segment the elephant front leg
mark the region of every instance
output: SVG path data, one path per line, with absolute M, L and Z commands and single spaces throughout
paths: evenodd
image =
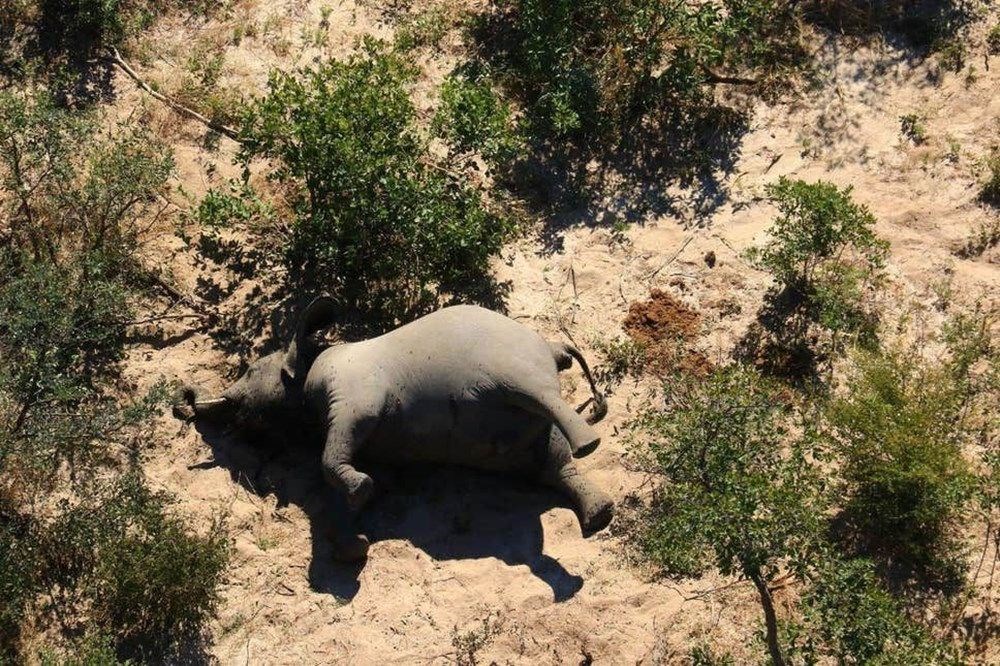
M 610 497 L 599 488 L 580 471 L 570 452 L 570 446 L 562 432 L 553 425 L 549 438 L 546 465 L 540 477 L 541 481 L 568 496 L 572 502 L 576 511 L 583 535 L 589 536 L 603 529 L 610 523 L 614 513 L 614 504 Z
M 370 419 L 360 419 L 345 424 L 342 419 L 336 419 L 328 431 L 322 459 L 322 467 L 326 480 L 345 495 L 349 508 L 354 511 L 360 510 L 370 499 L 374 491 L 374 483 L 370 476 L 359 471 L 353 465 L 353 458 L 370 434 L 374 426 Z

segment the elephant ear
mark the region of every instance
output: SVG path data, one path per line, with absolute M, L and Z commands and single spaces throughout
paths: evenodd
M 313 361 L 320 350 L 320 343 L 316 336 L 318 332 L 334 323 L 336 312 L 336 302 L 329 295 L 321 295 L 313 300 L 301 314 L 296 332 L 287 349 L 283 371 L 293 379 L 302 379 Z

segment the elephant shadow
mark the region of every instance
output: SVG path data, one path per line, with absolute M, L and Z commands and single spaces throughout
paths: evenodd
M 372 475 L 381 492 L 358 514 L 351 513 L 343 496 L 326 483 L 320 469 L 320 448 L 302 443 L 311 440 L 306 433 L 284 437 L 280 443 L 271 438 L 249 437 L 198 424 L 198 431 L 212 450 L 214 460 L 191 468 L 224 467 L 245 490 L 263 498 L 274 494 L 279 508 L 295 504 L 305 513 L 310 523 L 311 557 L 307 575 L 312 589 L 349 601 L 357 595 L 366 560 L 348 564 L 335 559 L 332 536 L 358 532 L 366 535 L 373 545 L 386 540 L 406 540 L 436 561 L 495 558 L 510 566 L 523 565 L 551 588 L 555 602 L 569 600 L 582 588 L 583 578 L 567 571 L 559 562 L 544 553 L 541 514 L 556 506 L 569 506 L 556 492 L 513 476 L 493 474 L 449 466 L 409 465 L 404 469 L 360 462 L 358 466 Z

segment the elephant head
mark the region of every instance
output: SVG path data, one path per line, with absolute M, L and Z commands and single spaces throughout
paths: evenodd
M 302 406 L 302 390 L 306 376 L 313 362 L 324 347 L 317 334 L 334 322 L 335 303 L 329 296 L 320 296 L 311 302 L 301 315 L 296 332 L 287 349 L 267 355 L 254 362 L 240 378 L 217 397 L 205 398 L 197 388 L 186 387 L 183 392 L 183 401 L 174 406 L 174 413 L 178 418 L 229 424 L 244 429 L 263 429 L 278 424 L 282 418 L 298 413 Z

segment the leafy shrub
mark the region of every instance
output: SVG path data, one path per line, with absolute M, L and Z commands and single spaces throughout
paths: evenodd
M 646 345 L 638 342 L 629 337 L 604 340 L 595 340 L 594 346 L 604 357 L 603 363 L 595 369 L 595 376 L 598 382 L 605 385 L 605 392 L 610 392 L 613 387 L 618 385 L 628 376 L 637 378 L 641 376 L 648 362 Z
M 444 7 L 432 7 L 427 9 L 408 14 L 401 20 L 396 32 L 394 43 L 395 48 L 404 52 L 423 47 L 437 47 L 445 36 L 453 21 Z
M 966 242 L 955 250 L 955 254 L 962 258 L 969 259 L 981 256 L 990 249 L 1000 244 L 1000 220 L 995 219 L 979 223 Z
M 182 7 L 200 13 L 207 12 L 213 3 L 203 0 L 36 0 L 37 8 L 41 18 L 40 28 L 44 39 L 61 46 L 93 48 L 111 45 L 120 45 L 151 25 L 156 16 L 174 7 Z
M 212 609 L 225 549 L 216 535 L 204 539 L 190 534 L 168 513 L 166 497 L 148 492 L 137 469 L 139 452 L 165 396 L 165 386 L 131 402 L 114 398 L 120 390 L 117 365 L 123 354 L 133 294 L 147 283 L 137 252 L 143 226 L 157 212 L 155 201 L 173 167 L 169 153 L 142 131 L 120 126 L 112 139 L 96 132 L 96 119 L 58 109 L 43 95 L 8 90 L 0 94 L 0 213 L 6 221 L 0 251 L 0 439 L 0 633 L 4 658 L 18 660 L 22 628 L 60 619 L 60 627 L 78 635 L 106 637 L 119 652 L 151 655 L 195 628 Z M 93 663 L 110 663 L 108 645 L 77 646 Z
M 735 666 L 735 660 L 727 653 L 720 654 L 716 652 L 708 645 L 698 645 L 691 649 L 689 656 L 692 666 Z
M 946 70 L 958 73 L 964 66 L 967 55 L 967 50 L 964 42 L 959 37 L 952 37 L 939 40 L 932 46 L 937 55 L 940 66 Z
M 914 112 L 900 117 L 901 129 L 903 135 L 914 143 L 919 145 L 927 142 L 927 130 L 923 118 Z
M 332 61 L 296 76 L 276 72 L 270 80 L 268 95 L 254 103 L 245 115 L 243 160 L 266 157 L 276 165 L 269 177 L 289 187 L 295 214 L 283 257 L 293 284 L 326 289 L 348 308 L 387 326 L 425 310 L 439 295 L 471 296 L 487 282 L 488 260 L 497 253 L 512 229 L 510 223 L 486 208 L 480 194 L 431 161 L 425 140 L 416 129 L 414 108 L 406 89 L 414 73 L 398 57 L 369 39 L 359 53 L 342 62 Z
M 797 378 L 809 376 L 821 362 L 842 349 L 846 337 L 868 347 L 877 344 L 878 316 L 871 299 L 882 281 L 884 261 L 888 245 L 874 234 L 875 219 L 870 211 L 852 200 L 850 187 L 842 189 L 823 181 L 811 183 L 783 178 L 768 187 L 768 193 L 781 212 L 768 231 L 772 239 L 762 246 L 751 248 L 747 253 L 749 260 L 760 268 L 770 271 L 777 284 L 766 296 L 758 321 L 741 344 L 740 352 L 772 373 Z
M 974 3 L 963 0 L 937 0 L 926 2 L 914 2 L 910 0 L 882 0 L 878 2 L 867 0 L 809 0 L 803 7 L 805 17 L 821 24 L 852 35 L 874 35 L 890 32 L 903 36 L 914 46 L 931 49 L 953 38 L 974 14 Z
M 486 79 L 472 79 L 453 75 L 446 80 L 441 89 L 441 106 L 434 119 L 434 129 L 459 152 L 478 152 L 491 164 L 505 166 L 517 157 L 522 148 L 510 107 L 499 98 Z
M 911 355 L 898 350 L 859 354 L 856 370 L 848 380 L 846 392 L 831 405 L 829 416 L 836 448 L 842 460 L 842 493 L 845 500 L 845 516 L 851 532 L 861 541 L 860 548 L 905 575 L 950 588 L 960 584 L 966 565 L 959 532 L 975 488 L 975 477 L 961 451 L 975 429 L 969 418 L 969 403 L 975 395 L 967 379 L 969 354 L 955 352 L 951 360 L 928 365 Z
M 96 633 L 90 633 L 72 644 L 72 647 L 67 650 L 67 654 L 61 654 L 50 648 L 43 649 L 39 656 L 40 663 L 45 666 L 129 666 L 135 662 L 129 660 L 120 661 L 115 651 L 112 640 L 107 636 Z
M 990 29 L 987 35 L 987 43 L 990 55 L 996 55 L 1000 54 L 1000 21 Z
M 117 482 L 65 511 L 46 529 L 47 535 L 41 537 L 41 555 L 46 572 L 45 582 L 69 608 L 81 604 L 89 610 L 88 624 L 101 633 L 112 637 L 119 653 L 149 657 L 166 654 L 177 640 L 192 636 L 211 615 L 217 602 L 217 586 L 226 561 L 227 543 L 217 530 L 204 537 L 193 534 L 169 513 L 170 497 L 150 492 L 138 471 L 128 471 Z
M 814 183 L 783 178 L 779 182 L 768 187 L 768 194 L 781 213 L 770 229 L 771 241 L 761 248 L 753 248 L 749 254 L 758 265 L 770 271 L 782 289 L 788 291 L 803 302 L 811 319 L 833 331 L 858 332 L 864 335 L 874 335 L 873 324 L 874 313 L 864 310 L 863 296 L 878 284 L 888 244 L 877 237 L 872 229 L 876 220 L 868 208 L 857 204 L 851 198 L 852 188 L 839 189 L 833 184 L 821 181 Z
M 953 647 L 932 638 L 928 631 L 910 619 L 900 604 L 878 581 L 873 564 L 865 559 L 845 560 L 828 556 L 814 573 L 802 600 L 804 626 L 795 628 L 808 638 L 795 647 L 805 663 L 817 663 L 821 656 L 833 657 L 839 664 L 962 664 Z
M 9 222 L 2 232 L 4 242 L 0 249 L 0 261 L 18 263 L 23 261 L 59 263 L 68 255 L 71 263 L 87 255 L 117 276 L 135 278 L 138 271 L 134 255 L 141 227 L 140 222 L 156 210 L 155 196 L 162 191 L 174 165 L 168 149 L 139 127 L 121 125 L 107 138 L 96 136 L 96 118 L 57 108 L 48 96 L 14 91 L 0 93 L 0 186 L 7 194 L 0 202 L 0 211 Z
M 639 421 L 640 432 L 651 438 L 646 465 L 663 480 L 648 511 L 641 519 L 636 539 L 641 552 L 667 576 L 693 576 L 714 564 L 725 575 L 739 575 L 753 581 L 758 590 L 766 619 L 768 646 L 775 663 L 783 663 L 778 637 L 778 623 L 768 584 L 788 562 L 801 563 L 814 546 L 821 525 L 822 507 L 819 476 L 809 460 L 815 452 L 811 435 L 794 436 L 790 429 L 793 421 L 776 389 L 750 369 L 734 367 L 717 371 L 703 384 L 687 383 L 669 388 L 677 406 L 665 412 L 646 413 Z
M 792 6 L 779 0 L 721 0 L 694 4 L 649 0 L 630 2 L 511 0 L 498 4 L 499 12 L 481 19 L 478 34 L 499 81 L 525 105 L 534 136 L 615 145 L 645 123 L 667 127 L 684 126 L 712 104 L 711 84 L 728 82 L 746 83 L 740 76 L 750 73 L 762 83 L 775 73 L 796 63 L 802 56 Z

